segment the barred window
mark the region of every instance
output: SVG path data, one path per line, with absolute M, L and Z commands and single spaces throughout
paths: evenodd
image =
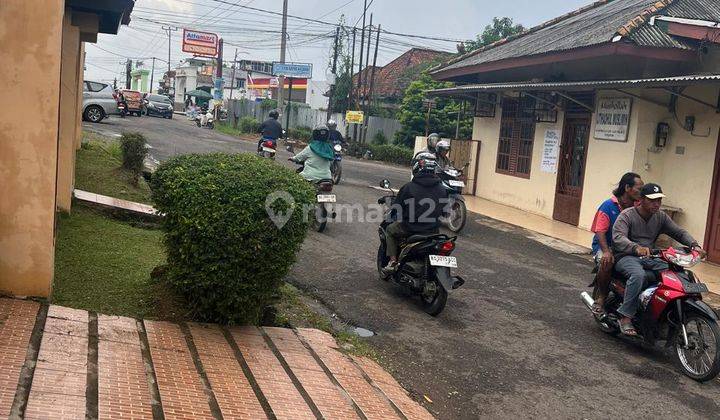
M 531 168 L 535 126 L 535 101 L 532 97 L 523 96 L 519 98 L 504 97 L 502 105 L 501 125 L 496 166 L 496 172 L 519 177 L 529 178 Z

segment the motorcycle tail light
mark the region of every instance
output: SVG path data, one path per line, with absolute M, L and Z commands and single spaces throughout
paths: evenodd
M 455 247 L 455 246 L 454 242 L 450 241 L 446 241 L 439 245 L 438 250 L 441 255 L 446 255 L 453 251 Z
M 324 183 L 320 183 L 319 186 L 320 191 L 327 192 L 333 191 L 332 190 L 333 184 L 329 182 L 322 182 Z
M 262 145 L 264 147 L 274 148 L 273 142 L 268 140 L 266 141 L 264 141 Z

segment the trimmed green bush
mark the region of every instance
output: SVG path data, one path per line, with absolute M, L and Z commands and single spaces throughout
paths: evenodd
M 378 131 L 373 138 L 372 144 L 377 145 L 382 145 L 387 144 L 388 140 L 383 131 Z
M 153 175 L 151 183 L 152 196 L 158 210 L 165 214 L 163 225 L 168 262 L 166 278 L 188 301 L 195 318 L 204 321 L 230 323 L 257 323 L 263 310 L 272 300 L 294 261 L 307 230 L 307 221 L 302 208 L 312 208 L 315 200 L 315 189 L 295 172 L 250 154 L 219 154 L 194 154 L 177 156 L 161 164 Z M 265 210 L 267 196 L 277 191 L 285 191 L 294 198 L 293 204 L 278 199 L 270 205 L 276 213 L 283 213 L 292 209 L 292 213 L 285 224 L 278 229 Z
M 246 116 L 241 118 L 239 124 L 239 128 L 241 132 L 245 133 L 254 134 L 258 132 L 260 124 L 254 117 Z
M 414 155 L 413 151 L 414 150 L 403 146 L 382 144 L 384 145 L 370 145 L 369 148 L 373 154 L 373 159 L 404 165 L 410 165 L 411 162 Z
M 144 165 L 144 160 L 147 154 L 147 142 L 145 137 L 139 133 L 126 133 L 121 134 L 120 143 L 120 148 L 122 157 L 123 167 L 131 171 L 133 175 L 133 181 L 136 186 Z
M 312 137 L 312 128 L 305 126 L 299 126 L 295 128 L 290 128 L 288 133 L 290 137 L 294 139 L 306 141 L 310 141 Z

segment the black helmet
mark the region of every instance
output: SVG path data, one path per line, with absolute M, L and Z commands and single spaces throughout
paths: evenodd
M 329 130 L 327 126 L 323 124 L 322 124 L 315 127 L 312 132 L 312 140 L 327 141 L 328 141 L 329 137 Z
M 436 157 L 434 154 L 425 152 L 426 153 L 419 153 L 415 158 L 415 163 L 412 169 L 413 175 L 417 175 L 421 173 L 429 173 L 434 174 L 437 168 Z
M 277 119 L 279 118 L 279 112 L 276 110 L 272 110 L 271 112 L 270 110 L 269 116 L 270 118 Z
M 427 138 L 427 149 L 432 152 L 434 153 L 436 150 L 436 146 L 441 139 L 440 135 L 436 133 L 431 133 Z

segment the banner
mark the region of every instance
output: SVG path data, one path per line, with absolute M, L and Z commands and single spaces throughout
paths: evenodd
M 347 111 L 345 117 L 345 119 L 347 123 L 356 124 L 362 124 L 364 121 L 364 115 L 363 111 Z

